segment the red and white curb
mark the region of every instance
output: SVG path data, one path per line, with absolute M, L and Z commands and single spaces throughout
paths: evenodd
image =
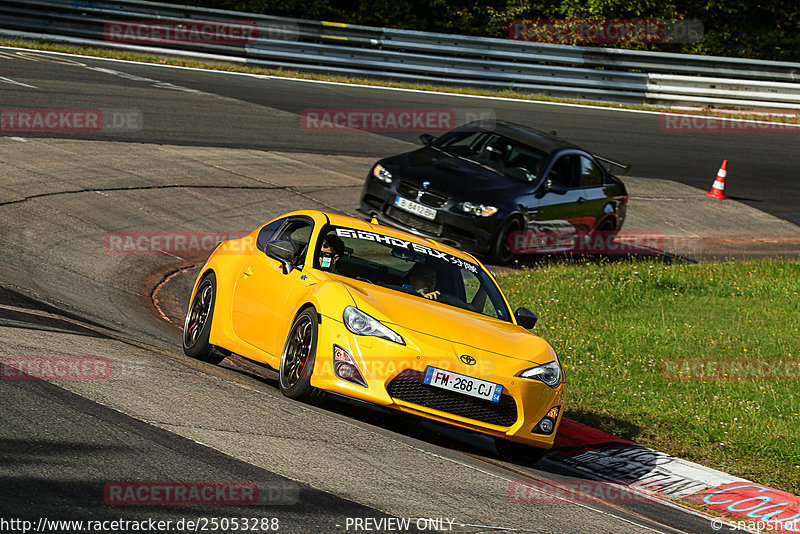
M 592 478 L 618 484 L 653 495 L 694 504 L 706 509 L 715 511 L 738 523 L 749 525 L 757 530 L 767 529 L 782 532 L 800 532 L 800 497 L 648 448 L 565 418 L 561 422 L 551 457 Z

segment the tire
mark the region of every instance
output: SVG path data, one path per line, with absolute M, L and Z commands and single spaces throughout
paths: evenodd
M 523 222 L 517 217 L 513 216 L 506 220 L 497 235 L 491 247 L 489 255 L 489 260 L 494 263 L 501 265 L 505 265 L 511 262 L 514 258 L 514 254 L 510 247 L 509 240 L 512 232 L 523 230 Z
M 533 465 L 540 461 L 544 456 L 546 452 L 545 450 L 500 438 L 495 437 L 495 447 L 500 457 L 505 460 L 524 465 Z
M 617 226 L 614 217 L 607 217 L 602 220 L 594 230 L 594 232 L 613 232 L 617 230 Z
M 316 311 L 312 308 L 307 308 L 298 314 L 289 332 L 282 354 L 279 369 L 279 383 L 281 392 L 288 397 L 303 402 L 314 404 L 321 402 L 326 396 L 325 392 L 311 386 L 310 381 L 316 357 L 318 333 L 318 317 Z
M 209 272 L 201 281 L 190 303 L 186 316 L 183 333 L 183 348 L 186 355 L 199 360 L 218 365 L 226 356 L 215 350 L 209 342 L 210 333 L 216 295 L 216 278 L 214 272 Z

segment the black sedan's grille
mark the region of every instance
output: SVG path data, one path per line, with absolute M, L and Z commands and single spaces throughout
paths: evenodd
M 407 226 L 428 234 L 437 236 L 441 234 L 442 230 L 441 225 L 433 221 L 411 214 L 393 206 L 389 206 L 386 213 L 389 217 Z
M 398 192 L 405 197 L 412 200 L 417 200 L 423 204 L 436 208 L 443 206 L 447 201 L 447 196 L 443 195 L 427 190 L 423 190 L 421 195 L 417 198 L 420 191 L 419 187 L 408 182 L 402 181 L 398 183 Z
M 402 372 L 391 381 L 387 389 L 390 396 L 404 401 L 448 413 L 475 420 L 504 427 L 509 427 L 517 421 L 517 407 L 514 398 L 508 395 L 501 395 L 500 402 L 493 402 L 476 398 L 427 385 L 424 382 L 424 373 L 409 369 Z

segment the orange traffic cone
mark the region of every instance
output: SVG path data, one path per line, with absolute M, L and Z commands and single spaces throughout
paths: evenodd
M 727 160 L 724 160 L 719 170 L 715 180 L 710 191 L 704 194 L 719 199 L 728 199 L 724 192 L 725 186 L 725 182 L 727 171 Z

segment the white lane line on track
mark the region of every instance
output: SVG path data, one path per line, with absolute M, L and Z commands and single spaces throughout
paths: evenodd
M 31 88 L 38 89 L 38 87 L 28 84 L 16 81 L 9 78 L 4 77 L 0 76 L 0 82 L 2 82 L 20 86 Z
M 310 80 L 298 78 L 214 70 L 191 67 L 106 58 L 49 51 L 34 50 L 38 53 L 62 56 L 76 57 L 93 60 L 136 65 L 143 65 L 163 68 L 180 69 L 197 72 L 212 73 L 249 77 L 259 79 L 279 80 L 300 83 L 349 87 L 423 94 L 517 103 L 532 105 L 555 106 L 600 111 L 628 113 L 647 115 L 684 117 L 693 118 L 707 118 L 702 115 L 684 113 L 620 108 L 570 103 L 516 99 L 514 98 L 463 94 L 412 89 L 318 80 Z M 776 125 L 775 121 L 770 121 L 714 116 L 707 116 L 728 122 L 764 125 Z M 795 124 L 780 122 L 781 128 L 800 128 L 800 124 Z M 31 53 L 33 49 L 23 49 L 12 47 L 0 47 L 0 49 L 19 50 Z

